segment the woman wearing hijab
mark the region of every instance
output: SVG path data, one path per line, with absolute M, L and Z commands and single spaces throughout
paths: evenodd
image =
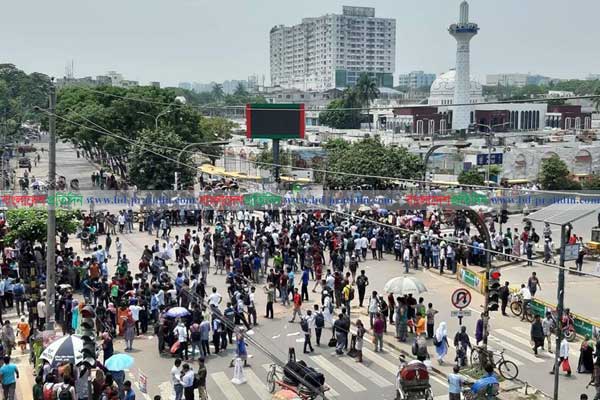
M 114 351 L 113 343 L 112 338 L 108 332 L 104 332 L 102 335 L 102 344 L 103 356 L 104 362 L 113 355 Z
M 590 336 L 586 335 L 585 339 L 582 343 L 580 349 L 580 354 L 577 371 L 579 373 L 592 373 L 594 368 L 594 347 L 592 342 Z
M 438 362 L 440 365 L 444 363 L 444 358 L 447 354 L 448 350 L 447 329 L 447 325 L 446 322 L 441 322 L 436 331 L 434 339 L 434 345 L 435 345 Z
M 77 333 L 79 326 L 79 321 L 80 311 L 79 304 L 78 300 L 74 299 L 72 302 L 71 315 L 71 321 L 70 319 L 71 326 L 71 332 Z

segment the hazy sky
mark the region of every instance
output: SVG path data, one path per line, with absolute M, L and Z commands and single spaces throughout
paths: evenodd
M 182 81 L 208 82 L 212 80 L 243 79 L 253 73 L 269 75 L 269 30 L 273 25 L 299 23 L 301 18 L 341 12 L 342 5 L 368 6 L 376 8 L 376 16 L 395 18 L 397 22 L 396 61 L 396 74 L 416 69 L 440 73 L 454 65 L 455 42 L 447 33 L 447 26 L 458 19 L 459 0 L 140 0 L 3 0 L 0 27 L 0 62 L 13 63 L 28 72 L 39 71 L 58 77 L 64 76 L 66 62 L 74 59 L 76 76 L 98 75 L 112 69 L 123 73 L 126 79 L 138 80 L 144 84 L 153 79 L 172 86 Z M 598 50 L 600 1 L 594 0 L 471 0 L 470 19 L 480 25 L 480 32 L 471 44 L 471 66 L 473 75 L 483 81 L 486 73 L 509 72 L 533 72 L 556 77 L 583 77 L 590 73 L 600 73 L 600 54 Z

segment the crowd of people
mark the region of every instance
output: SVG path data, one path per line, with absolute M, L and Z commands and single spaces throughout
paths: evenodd
M 96 331 L 101 339 L 102 361 L 93 366 L 56 366 L 46 363 L 39 369 L 42 387 L 52 386 L 55 393 L 61 386 L 75 388 L 76 399 L 131 399 L 133 390 L 119 371 L 107 371 L 102 363 L 114 354 L 113 340 L 124 337 L 126 352 L 134 349 L 136 335 L 152 332 L 157 336 L 158 353 L 178 357 L 171 379 L 176 392 L 190 400 L 197 388 L 201 399 L 206 398 L 206 368 L 212 356 L 234 345 L 236 357 L 247 363 L 248 335 L 258 323 L 258 315 L 273 319 L 275 303 L 280 303 L 290 314 L 290 323 L 298 321 L 305 337 L 304 352 L 313 352 L 313 336 L 318 347 L 324 329 L 333 329 L 329 343 L 339 355 L 350 349 L 358 352 L 357 361 L 361 361 L 366 331 L 372 331 L 374 351 L 382 351 L 384 334 L 390 327 L 399 341 L 412 341 L 414 355 L 421 360 L 430 359 L 428 348 L 434 347 L 437 360 L 443 364 L 449 347 L 446 322 L 436 323 L 436 311 L 433 304 L 412 296 L 381 295 L 375 290 L 367 296 L 369 280 L 359 263 L 393 257 L 405 271 L 426 268 L 456 273 L 457 265 L 483 265 L 484 243 L 478 232 L 473 232 L 467 220 L 457 220 L 450 225 L 439 211 L 392 211 L 382 219 L 377 211 L 352 217 L 327 211 L 296 212 L 272 210 L 260 214 L 246 211 L 225 213 L 206 211 L 164 210 L 135 216 L 131 211 L 124 210 L 113 216 L 109 213 L 92 213 L 83 219 L 83 231 L 94 232 L 96 239 L 88 253 L 79 256 L 69 245 L 69 238 L 62 235 L 57 253 L 57 277 L 60 289 L 57 294 L 55 318 L 66 334 L 80 331 L 80 311 L 86 305 L 93 305 L 96 315 Z M 44 286 L 25 287 L 19 277 L 36 275 L 43 282 L 43 249 L 19 241 L 9 251 L 2 267 L 6 279 L 0 283 L 1 310 L 15 306 L 27 325 L 10 334 L 8 323 L 7 336 L 32 343 L 47 321 Z M 124 254 L 118 235 L 133 232 L 136 218 L 142 231 L 154 236 L 135 261 Z M 457 364 L 465 365 L 472 340 L 463 328 L 454 337 Z M 516 237 L 522 243 L 537 243 L 535 229 L 508 229 L 503 238 Z M 369 321 L 354 320 L 356 331 L 351 333 L 351 316 L 356 305 L 367 308 Z M 506 257 L 522 254 L 514 243 L 507 245 L 495 235 L 494 244 L 510 250 Z M 220 293 L 208 279 L 225 279 L 228 293 Z M 170 228 L 175 225 L 187 225 L 183 235 L 173 235 Z M 265 305 L 256 304 L 256 290 L 266 293 Z M 2 342 L 4 349 L 13 349 L 10 343 L 3 327 Z M 308 309 L 302 307 L 311 296 L 319 300 Z M 479 323 L 475 333 L 476 345 L 483 339 Z

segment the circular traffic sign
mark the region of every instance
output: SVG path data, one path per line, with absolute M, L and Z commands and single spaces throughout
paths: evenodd
M 463 309 L 467 307 L 470 303 L 472 298 L 471 294 L 468 289 L 460 288 L 453 292 L 451 297 L 451 301 L 454 306 L 459 309 Z

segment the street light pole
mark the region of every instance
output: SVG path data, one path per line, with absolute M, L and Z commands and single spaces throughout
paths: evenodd
M 560 357 L 560 347 L 563 336 L 563 331 L 562 320 L 564 304 L 564 295 L 565 275 L 564 271 L 565 265 L 565 251 L 568 238 L 565 237 L 568 231 L 570 236 L 570 223 L 561 225 L 560 257 L 559 262 L 559 269 L 557 293 L 557 319 L 556 323 L 557 329 L 554 368 L 553 367 L 554 374 L 554 388 L 553 399 L 558 400 L 559 376 L 559 371 L 560 367 L 559 363 Z
M 55 113 L 56 109 L 56 93 L 53 81 L 50 86 L 49 105 L 49 161 L 48 184 L 48 198 L 53 200 L 48 202 L 47 246 L 46 263 L 46 296 L 45 300 L 47 321 L 45 329 L 54 332 L 55 313 L 54 309 L 55 305 L 55 293 L 56 257 L 55 253 L 56 249 L 56 211 L 55 207 L 56 189 L 56 117 Z
M 487 136 L 487 147 L 488 151 L 487 166 L 485 178 L 486 183 L 489 183 L 490 178 L 491 158 L 491 150 L 492 138 L 494 135 L 493 129 L 496 127 L 503 126 L 510 124 L 510 122 L 504 122 L 506 123 L 492 125 L 482 124 L 476 124 L 477 126 L 481 126 L 487 128 L 488 132 L 486 138 Z

